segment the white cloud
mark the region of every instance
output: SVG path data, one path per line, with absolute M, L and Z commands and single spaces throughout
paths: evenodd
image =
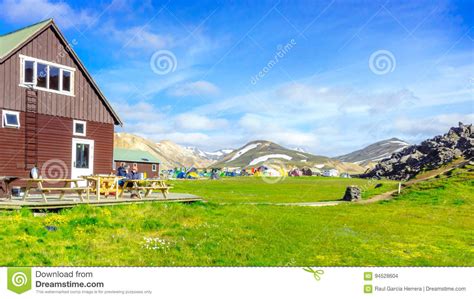
M 170 140 L 176 143 L 186 145 L 193 145 L 197 144 L 202 145 L 204 144 L 212 138 L 206 134 L 198 132 L 183 133 L 181 132 L 171 132 L 169 133 L 155 136 L 156 141 L 157 140 Z
M 430 117 L 420 118 L 400 118 L 396 120 L 394 124 L 395 128 L 401 132 L 410 136 L 415 136 L 432 137 L 436 135 L 442 134 L 447 132 L 450 127 L 457 126 L 458 122 L 462 122 L 466 124 L 470 124 L 474 123 L 474 113 L 466 114 L 460 114 L 454 113 L 452 114 L 443 114 Z
M 180 129 L 189 130 L 211 130 L 218 129 L 223 130 L 227 128 L 228 122 L 227 120 L 221 118 L 211 119 L 205 116 L 189 113 L 184 113 L 176 116 L 175 121 L 175 126 Z
M 109 38 L 123 45 L 121 47 L 142 50 L 156 50 L 173 47 L 174 39 L 170 34 L 160 34 L 151 30 L 150 26 L 135 26 L 122 29 L 123 28 L 118 28 L 112 23 L 108 23 L 102 26 L 102 32 Z
M 186 96 L 198 96 L 217 95 L 219 92 L 219 88 L 211 82 L 201 80 L 201 81 L 190 82 L 182 84 L 177 85 L 170 89 L 168 93 L 173 96 L 181 97 Z
M 98 72 L 94 77 L 108 97 L 114 99 L 122 99 L 125 101 L 136 100 L 145 101 L 152 100 L 156 95 L 196 75 L 192 70 L 181 71 L 177 71 L 164 76 L 156 75 L 151 69 L 148 61 L 135 63 L 131 65 L 119 65 L 115 68 Z
M 85 10 L 74 11 L 69 4 L 62 2 L 54 2 L 47 0 L 6 0 L 0 4 L 1 17 L 11 23 L 33 23 L 53 17 L 60 27 L 66 29 L 72 27 L 85 25 L 90 26 L 96 21 L 95 17 L 89 12 Z
M 141 101 L 134 104 L 130 104 L 125 102 L 117 102 L 113 105 L 118 114 L 123 118 L 123 120 L 129 123 L 136 122 L 142 122 L 149 123 L 158 121 L 162 118 L 164 118 L 164 114 L 159 111 L 155 106 L 151 104 L 146 102 Z
M 256 114 L 245 114 L 238 122 L 239 126 L 242 130 L 242 134 L 248 138 L 248 141 L 258 139 L 262 139 L 272 141 L 283 145 L 289 147 L 301 146 L 313 148 L 318 145 L 317 135 L 312 132 L 305 132 L 292 128 L 290 123 L 280 119 L 276 120 L 271 117 L 267 117 Z

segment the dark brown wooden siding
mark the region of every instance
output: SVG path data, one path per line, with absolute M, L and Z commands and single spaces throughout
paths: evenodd
M 113 124 L 114 120 L 108 109 L 101 99 L 96 91 L 74 60 L 72 55 L 66 50 L 67 45 L 62 44 L 61 40 L 53 30 L 49 27 L 30 42 L 24 46 L 15 53 L 11 57 L 0 64 L 0 108 L 19 111 L 25 111 L 25 88 L 20 86 L 20 54 L 75 68 L 74 81 L 74 96 L 70 96 L 44 91 L 38 91 L 38 103 L 39 113 L 44 114 L 97 122 Z
M 38 114 L 38 167 L 43 177 L 55 177 L 54 171 L 64 171 L 63 177 L 71 177 L 72 149 L 72 139 L 75 138 L 94 140 L 94 173 L 99 174 L 110 174 L 113 170 L 113 149 L 114 125 L 88 121 L 86 127 L 86 136 L 73 136 L 73 119 Z M 25 168 L 25 131 L 24 127 L 25 117 L 24 113 L 20 113 L 20 129 L 4 128 L 0 128 L 0 176 L 8 175 L 24 177 L 27 177 L 29 173 Z
M 121 162 L 124 162 L 131 167 L 132 167 L 133 164 L 137 164 L 138 168 L 138 172 L 145 173 L 146 173 L 147 177 L 149 178 L 158 177 L 159 175 L 159 165 L 158 163 L 141 163 L 126 161 L 117 161 L 116 159 L 115 164 L 115 170 L 119 167 Z M 152 164 L 156 164 L 156 171 L 152 171 Z

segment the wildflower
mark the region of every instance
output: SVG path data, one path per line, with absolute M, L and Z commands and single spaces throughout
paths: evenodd
M 143 237 L 144 241 L 142 244 L 142 248 L 149 250 L 164 250 L 164 251 L 168 250 L 171 246 L 172 245 L 169 241 L 162 239 L 158 237 L 153 238 L 151 237 Z

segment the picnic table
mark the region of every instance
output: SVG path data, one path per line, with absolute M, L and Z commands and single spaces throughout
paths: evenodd
M 81 177 L 87 181 L 87 185 L 94 193 L 95 191 L 97 201 L 99 201 L 102 192 L 106 198 L 112 193 L 115 193 L 115 199 L 118 199 L 119 187 L 119 181 L 124 178 L 113 175 L 90 175 Z
M 81 201 L 84 201 L 83 193 L 87 193 L 87 199 L 89 199 L 89 187 L 80 187 L 78 182 L 83 181 L 82 179 L 53 179 L 39 178 L 37 179 L 26 179 L 26 189 L 23 198 L 22 198 L 24 202 L 27 199 L 31 190 L 39 191 L 44 201 L 47 202 L 46 194 L 55 191 L 59 191 L 60 193 L 59 200 L 63 199 L 66 192 L 73 191 L 78 194 Z M 59 187 L 46 187 L 42 184 L 63 184 Z M 70 186 L 73 185 L 73 187 Z
M 154 191 L 161 191 L 164 197 L 167 198 L 167 195 L 171 187 L 167 185 L 165 180 L 161 179 L 125 179 L 123 187 L 120 190 L 120 198 L 122 198 L 125 190 L 127 190 L 133 193 L 135 192 L 140 199 L 146 198 Z M 139 191 L 145 191 L 143 198 Z
M 20 178 L 16 176 L 0 176 L 0 182 L 2 182 L 4 184 L 5 188 L 4 193 L 5 191 L 6 197 L 7 199 L 11 199 L 12 194 L 11 193 L 10 184 L 14 181 Z

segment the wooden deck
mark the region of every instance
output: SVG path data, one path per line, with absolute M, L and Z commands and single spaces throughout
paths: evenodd
M 71 208 L 78 205 L 107 206 L 116 205 L 123 205 L 136 203 L 155 202 L 169 203 L 172 202 L 183 202 L 187 203 L 199 201 L 203 199 L 193 194 L 175 193 L 169 193 L 166 199 L 160 194 L 155 194 L 151 197 L 141 199 L 137 198 L 129 198 L 128 196 L 117 200 L 112 196 L 108 198 L 102 197 L 100 201 L 91 198 L 89 201 L 81 202 L 76 195 L 71 194 L 65 196 L 62 200 L 58 200 L 56 195 L 51 196 L 51 198 L 48 197 L 48 202 L 43 201 L 40 195 L 36 195 L 27 201 L 22 201 L 20 197 L 13 197 L 12 201 L 4 198 L 0 198 L 0 210 L 15 210 L 23 208 L 34 210 L 54 210 L 58 209 Z

